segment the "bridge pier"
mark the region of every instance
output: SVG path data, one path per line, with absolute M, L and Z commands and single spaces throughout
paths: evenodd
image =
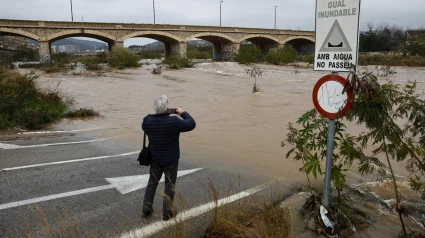
M 44 63 L 46 62 L 50 62 L 51 60 L 51 43 L 47 41 L 38 41 L 39 49 L 40 62 Z
M 213 53 L 214 51 L 213 58 L 215 60 L 231 60 L 235 54 L 239 53 L 240 48 L 240 44 L 236 43 L 214 43 L 213 46 Z
M 119 48 L 124 48 L 124 42 L 122 41 L 114 41 L 116 42 L 108 43 L 109 51 L 112 51 Z
M 180 58 L 186 58 L 187 56 L 187 42 L 179 42 L 175 43 L 171 43 L 170 45 L 171 49 L 171 55 L 176 56 Z

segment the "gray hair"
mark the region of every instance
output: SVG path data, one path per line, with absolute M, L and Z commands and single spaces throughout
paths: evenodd
M 162 95 L 154 100 L 154 108 L 156 112 L 156 114 L 162 114 L 166 112 L 168 107 L 168 99 L 166 95 Z

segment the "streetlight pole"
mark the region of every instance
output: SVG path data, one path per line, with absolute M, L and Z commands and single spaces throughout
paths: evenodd
M 224 1 L 220 1 L 220 28 L 222 25 L 222 19 L 221 21 L 222 10 L 221 3 Z
M 276 10 L 278 6 L 275 6 L 275 16 L 274 29 L 276 29 Z
M 153 6 L 154 20 L 154 24 L 156 24 L 155 19 L 155 0 L 153 0 Z
M 73 21 L 73 11 L 72 4 L 72 0 L 70 0 L 71 7 L 71 11 L 72 23 Z

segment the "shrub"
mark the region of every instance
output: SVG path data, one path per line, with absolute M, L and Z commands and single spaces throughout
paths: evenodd
M 19 64 L 19 68 L 29 69 L 32 68 L 40 68 L 39 64 L 26 63 L 24 64 Z
M 252 44 L 247 44 L 245 45 L 241 45 L 240 49 L 238 54 L 235 55 L 235 61 L 242 64 L 247 64 L 256 63 L 264 60 L 264 56 L 260 48 Z
M 14 58 L 15 61 L 38 61 L 39 59 L 39 55 L 38 51 L 28 47 L 24 45 L 20 45 L 22 46 L 18 46 L 17 51 L 19 51 L 15 53 L 13 58 Z
M 193 67 L 193 65 L 189 60 L 188 58 L 182 58 L 174 56 L 170 56 L 168 57 L 161 63 L 166 65 L 171 69 L 175 69 L 188 68 Z
M 72 55 L 68 53 L 62 52 L 60 53 L 52 54 L 52 62 L 56 63 L 61 65 L 68 64 L 71 62 Z
M 64 66 L 60 64 L 52 63 L 45 63 L 43 64 L 39 64 L 37 68 L 46 73 L 58 73 L 62 71 L 66 70 L 68 69 Z
M 79 108 L 81 109 L 78 110 L 66 112 L 65 117 L 72 118 L 80 118 L 85 117 L 100 116 L 98 115 L 100 114 L 92 109 Z
M 49 92 L 47 93 L 37 90 L 35 83 L 36 76 L 32 73 L 24 76 L 7 70 L 4 66 L 0 66 L 0 129 L 4 129 L 18 127 L 28 129 L 39 129 L 44 124 L 49 123 L 61 118 L 67 109 L 67 106 L 57 92 Z
M 315 59 L 315 55 L 310 55 L 308 56 L 300 56 L 298 57 L 298 61 L 305 62 L 311 64 L 313 64 Z
M 286 64 L 292 62 L 294 62 L 297 58 L 297 54 L 296 50 L 292 47 L 288 46 L 284 46 L 284 47 L 275 51 L 271 51 L 266 57 L 266 61 L 271 64 L 280 65 Z
M 145 52 L 141 53 L 140 57 L 143 59 L 161 59 L 163 56 L 163 54 L 156 52 Z
M 198 49 L 194 48 L 189 50 L 188 49 L 187 54 L 188 58 L 193 59 L 211 59 L 213 55 L 213 54 L 212 50 L 208 51 L 199 51 Z
M 359 58 L 359 64 L 364 66 L 369 65 L 381 65 L 400 66 L 421 67 L 425 67 L 425 57 L 417 56 L 412 56 L 392 55 L 360 55 Z
M 139 61 L 139 57 L 128 50 L 123 48 L 118 48 L 108 53 L 108 58 L 109 66 L 112 67 L 120 68 L 135 67 L 140 67 Z

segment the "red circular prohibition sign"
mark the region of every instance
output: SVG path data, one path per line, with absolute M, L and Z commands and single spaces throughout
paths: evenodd
M 344 77 L 337 75 L 327 75 L 318 80 L 313 90 L 313 102 L 316 109 L 321 115 L 329 119 L 333 120 L 344 117 L 348 111 L 352 110 L 352 102 L 351 104 L 352 95 L 350 91 L 345 92 L 347 95 L 347 100 L 345 105 L 340 111 L 335 113 L 329 112 L 322 108 L 322 107 L 319 102 L 318 94 L 320 89 L 325 83 L 334 81 L 339 83 L 344 87 L 347 81 Z M 342 90 L 340 93 L 342 94 Z

